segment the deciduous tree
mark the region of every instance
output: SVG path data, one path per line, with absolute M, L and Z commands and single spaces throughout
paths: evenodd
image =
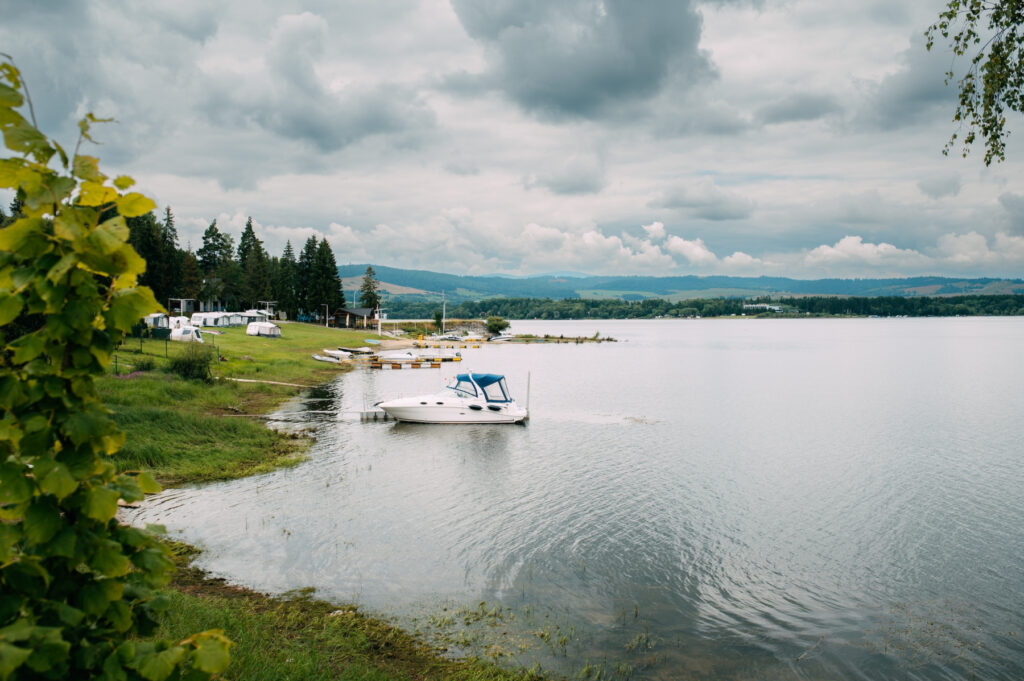
M 969 70 L 957 80 L 958 100 L 953 119 L 958 125 L 944 149 L 946 154 L 956 145 L 962 133 L 962 156 L 966 155 L 980 133 L 985 145 L 984 163 L 989 166 L 993 160 L 1005 161 L 1006 110 L 1024 113 L 1024 8 L 1024 0 L 949 0 L 947 7 L 939 16 L 939 20 L 926 30 L 928 50 L 933 48 L 937 35 L 948 41 L 955 55 L 961 57 L 971 53 Z M 957 79 L 952 68 L 946 75 L 947 85 Z

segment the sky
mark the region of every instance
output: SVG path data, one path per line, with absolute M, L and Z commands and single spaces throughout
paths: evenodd
M 577 272 L 594 274 L 787 276 L 791 277 L 1024 276 L 1024 118 L 1010 112 L 1006 162 L 985 167 L 980 145 L 967 158 L 941 152 L 954 128 L 955 88 L 944 84 L 945 71 L 961 67 L 944 44 L 926 51 L 924 33 L 944 6 L 943 0 L 866 0 L 844 3 L 815 0 L 378 0 L 262 1 L 0 0 L 0 52 L 11 54 L 27 81 L 41 129 L 71 149 L 76 144 L 76 121 L 88 112 L 117 120 L 93 130 L 99 146 L 85 146 L 109 175 L 128 174 L 162 209 L 172 207 L 182 246 L 201 247 L 201 235 L 213 220 L 237 240 L 248 217 L 270 254 L 279 256 L 288 240 L 297 251 L 311 235 L 328 239 L 338 261 L 478 275 Z

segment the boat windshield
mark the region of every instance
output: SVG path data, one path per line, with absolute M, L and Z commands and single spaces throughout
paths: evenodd
M 485 386 L 481 386 L 487 401 L 492 402 L 506 402 L 510 401 L 505 385 L 505 381 L 503 377 L 499 380 L 491 383 Z
M 460 375 L 456 383 L 447 387 L 461 396 L 477 397 L 478 393 L 474 384 L 466 375 Z

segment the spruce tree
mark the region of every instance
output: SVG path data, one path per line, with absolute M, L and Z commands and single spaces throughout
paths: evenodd
M 315 235 L 309 238 L 304 245 L 297 264 L 296 281 L 296 290 L 297 302 L 300 312 L 309 315 L 316 314 L 316 301 L 312 299 L 313 269 L 317 247 L 317 239 Z
M 275 295 L 278 301 L 279 309 L 285 311 L 289 319 L 296 319 L 298 315 L 298 303 L 296 295 L 296 286 L 297 264 L 290 241 L 288 241 L 278 265 L 275 282 Z
M 372 266 L 367 266 L 360 289 L 360 303 L 362 307 L 375 309 L 380 306 L 379 282 L 376 278 L 376 274 Z

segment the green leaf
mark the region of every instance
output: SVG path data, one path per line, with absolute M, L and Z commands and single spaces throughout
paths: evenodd
M 117 501 L 120 495 L 114 490 L 104 487 L 97 487 L 88 491 L 83 509 L 87 516 L 98 521 L 105 522 L 113 518 L 117 510 Z
M 25 468 L 12 463 L 0 463 L 0 505 L 15 504 L 29 500 L 32 496 L 32 487 L 27 478 Z
M 147 287 L 139 287 L 131 289 L 126 289 L 116 292 L 112 298 L 106 316 L 108 325 L 126 332 L 147 314 L 159 308 L 159 304 L 155 299 L 151 290 Z
M 122 191 L 126 190 L 135 184 L 134 179 L 129 176 L 121 175 L 114 179 L 113 183 L 116 188 Z
M 12 547 L 21 539 L 21 533 L 17 527 L 4 523 L 0 523 L 0 564 L 5 563 L 9 560 L 12 554 Z
M 23 523 L 25 535 L 29 542 L 36 544 L 41 544 L 50 540 L 58 531 L 61 527 L 61 518 L 59 510 L 53 503 L 37 498 L 29 507 L 25 515 Z
M 24 160 L 17 158 L 5 158 L 0 160 L 0 187 L 13 189 L 19 186 L 21 173 L 26 165 Z
M 148 494 L 155 494 L 161 492 L 162 488 L 148 472 L 141 472 L 136 475 L 136 481 L 143 493 Z
M 231 643 L 224 635 L 223 630 L 215 629 L 194 636 L 196 648 L 193 659 L 195 666 L 202 671 L 211 674 L 220 674 L 226 670 L 230 661 L 229 647 Z
M 140 193 L 132 192 L 120 197 L 116 201 L 118 211 L 122 216 L 129 217 L 137 217 L 148 213 L 156 209 L 156 205 L 154 201 Z
M 80 445 L 92 439 L 97 438 L 109 432 L 112 423 L 106 415 L 90 412 L 81 412 L 73 414 L 66 419 L 63 425 L 63 430 L 75 445 Z
M 45 222 L 40 218 L 21 218 L 10 225 L 0 230 L 0 249 L 15 253 L 23 251 L 31 239 L 45 235 Z
M 99 171 L 98 164 L 99 160 L 95 157 L 83 155 L 76 155 L 74 159 L 73 168 L 73 174 L 77 177 L 87 181 L 101 184 L 106 180 L 106 176 Z
M 30 154 L 37 162 L 44 164 L 48 162 L 55 150 L 50 146 L 46 137 L 34 127 L 19 115 L 17 122 L 3 126 L 3 134 L 6 146 L 13 151 L 25 154 Z
M 0 84 L 0 106 L 15 108 L 20 107 L 23 103 L 23 98 L 19 91 L 7 85 Z
M 175 668 L 184 658 L 186 651 L 182 646 L 176 646 L 163 651 L 143 657 L 139 660 L 136 668 L 141 675 L 149 681 L 163 681 L 168 678 Z
M 111 577 L 119 577 L 125 575 L 131 567 L 130 559 L 122 553 L 121 546 L 116 542 L 107 540 L 103 542 L 93 555 L 89 562 L 90 566 L 101 574 Z
M 56 463 L 53 467 L 39 482 L 40 488 L 43 492 L 54 495 L 59 500 L 63 500 L 77 489 L 78 483 L 64 464 L 60 463 Z
M 105 186 L 97 182 L 87 181 L 82 183 L 79 197 L 78 204 L 84 206 L 104 206 L 116 200 L 118 197 L 117 191 L 113 188 Z
M 0 679 L 5 680 L 32 655 L 32 650 L 19 647 L 12 645 L 0 640 Z
M 89 239 L 92 244 L 96 245 L 102 254 L 108 255 L 117 251 L 127 241 L 129 234 L 129 229 L 123 217 L 119 215 L 107 220 L 102 223 L 90 234 Z
M 39 356 L 45 348 L 44 343 L 38 331 L 34 333 L 27 334 L 12 342 L 8 347 L 15 351 L 11 360 L 16 364 L 24 364 Z
M 146 572 L 159 574 L 167 571 L 173 568 L 173 561 L 168 557 L 161 550 L 153 548 L 148 548 L 133 554 L 131 561 L 137 566 Z
M 20 296 L 14 295 L 7 292 L 0 292 L 0 326 L 6 325 L 18 317 L 24 305 Z

